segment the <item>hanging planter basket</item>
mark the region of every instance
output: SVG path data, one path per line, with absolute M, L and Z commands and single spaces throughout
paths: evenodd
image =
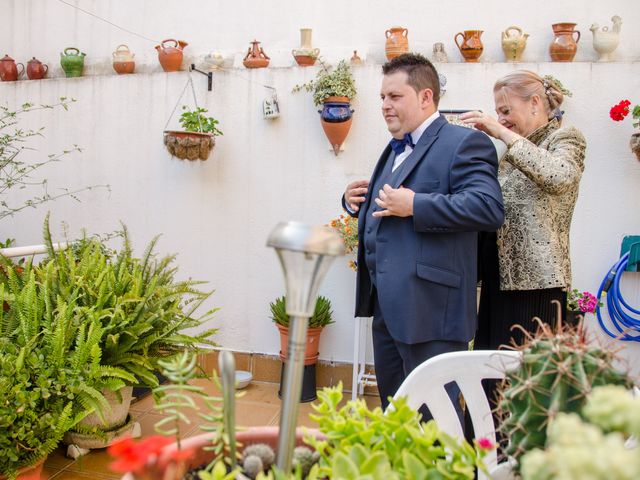
M 180 131 L 164 130 L 164 144 L 171 155 L 180 159 L 195 160 L 207 160 L 215 144 L 215 136 L 211 133 L 207 133 Z

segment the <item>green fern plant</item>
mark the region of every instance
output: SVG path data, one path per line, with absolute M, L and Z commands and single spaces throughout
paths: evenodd
M 100 343 L 102 328 L 97 317 L 87 317 L 84 324 L 75 329 L 75 311 L 78 305 L 78 297 L 73 295 L 51 302 L 47 291 L 51 270 L 44 271 L 44 276 L 38 276 L 32 265 L 28 262 L 23 273 L 17 274 L 14 269 L 7 269 L 7 282 L 0 285 L 0 305 L 7 301 L 10 308 L 0 310 L 0 473 L 12 479 L 19 468 L 30 465 L 47 456 L 58 444 L 65 432 L 77 425 L 88 413 L 94 411 L 101 415 L 109 407 L 101 392 L 105 388 L 116 390 L 135 379 L 131 374 L 119 368 L 102 365 Z
M 116 367 L 136 376 L 138 380 L 128 384 L 140 383 L 154 387 L 158 384 L 154 371 L 159 369 L 159 361 L 184 350 L 197 351 L 201 345 L 217 345 L 210 338 L 218 329 L 209 329 L 196 333 L 183 333 L 187 330 L 201 327 L 211 319 L 217 308 L 210 309 L 201 314 L 197 313 L 213 292 L 204 292 L 197 287 L 205 282 L 176 279 L 177 268 L 173 264 L 175 256 L 156 257 L 155 250 L 158 236 L 150 242 L 141 259 L 134 256 L 126 227 L 121 231 L 122 247 L 113 254 L 96 238 L 84 238 L 79 244 L 54 253 L 47 216 L 44 227 L 44 240 L 48 250 L 48 258 L 35 268 L 39 275 L 44 275 L 48 301 L 57 306 L 62 298 L 76 298 L 72 330 L 77 330 L 89 320 L 95 319 L 102 329 L 99 344 L 102 365 Z

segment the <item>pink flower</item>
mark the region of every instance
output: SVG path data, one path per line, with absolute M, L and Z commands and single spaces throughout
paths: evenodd
M 476 442 L 478 446 L 481 450 L 491 450 L 496 447 L 495 446 L 492 441 L 485 437 L 479 439 L 477 439 Z

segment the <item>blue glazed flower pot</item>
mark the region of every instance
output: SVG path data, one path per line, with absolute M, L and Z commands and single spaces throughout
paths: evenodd
M 317 111 L 320 113 L 323 120 L 329 123 L 341 123 L 347 121 L 351 118 L 354 111 L 350 107 L 350 103 L 346 97 L 330 97 L 324 102 L 322 110 Z

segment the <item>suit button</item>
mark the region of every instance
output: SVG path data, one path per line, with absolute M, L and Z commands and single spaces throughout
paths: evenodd
M 372 232 L 372 228 L 368 228 L 367 231 L 368 235 L 369 234 Z
M 368 255 L 372 254 L 371 253 L 370 249 L 366 249 L 366 254 Z

